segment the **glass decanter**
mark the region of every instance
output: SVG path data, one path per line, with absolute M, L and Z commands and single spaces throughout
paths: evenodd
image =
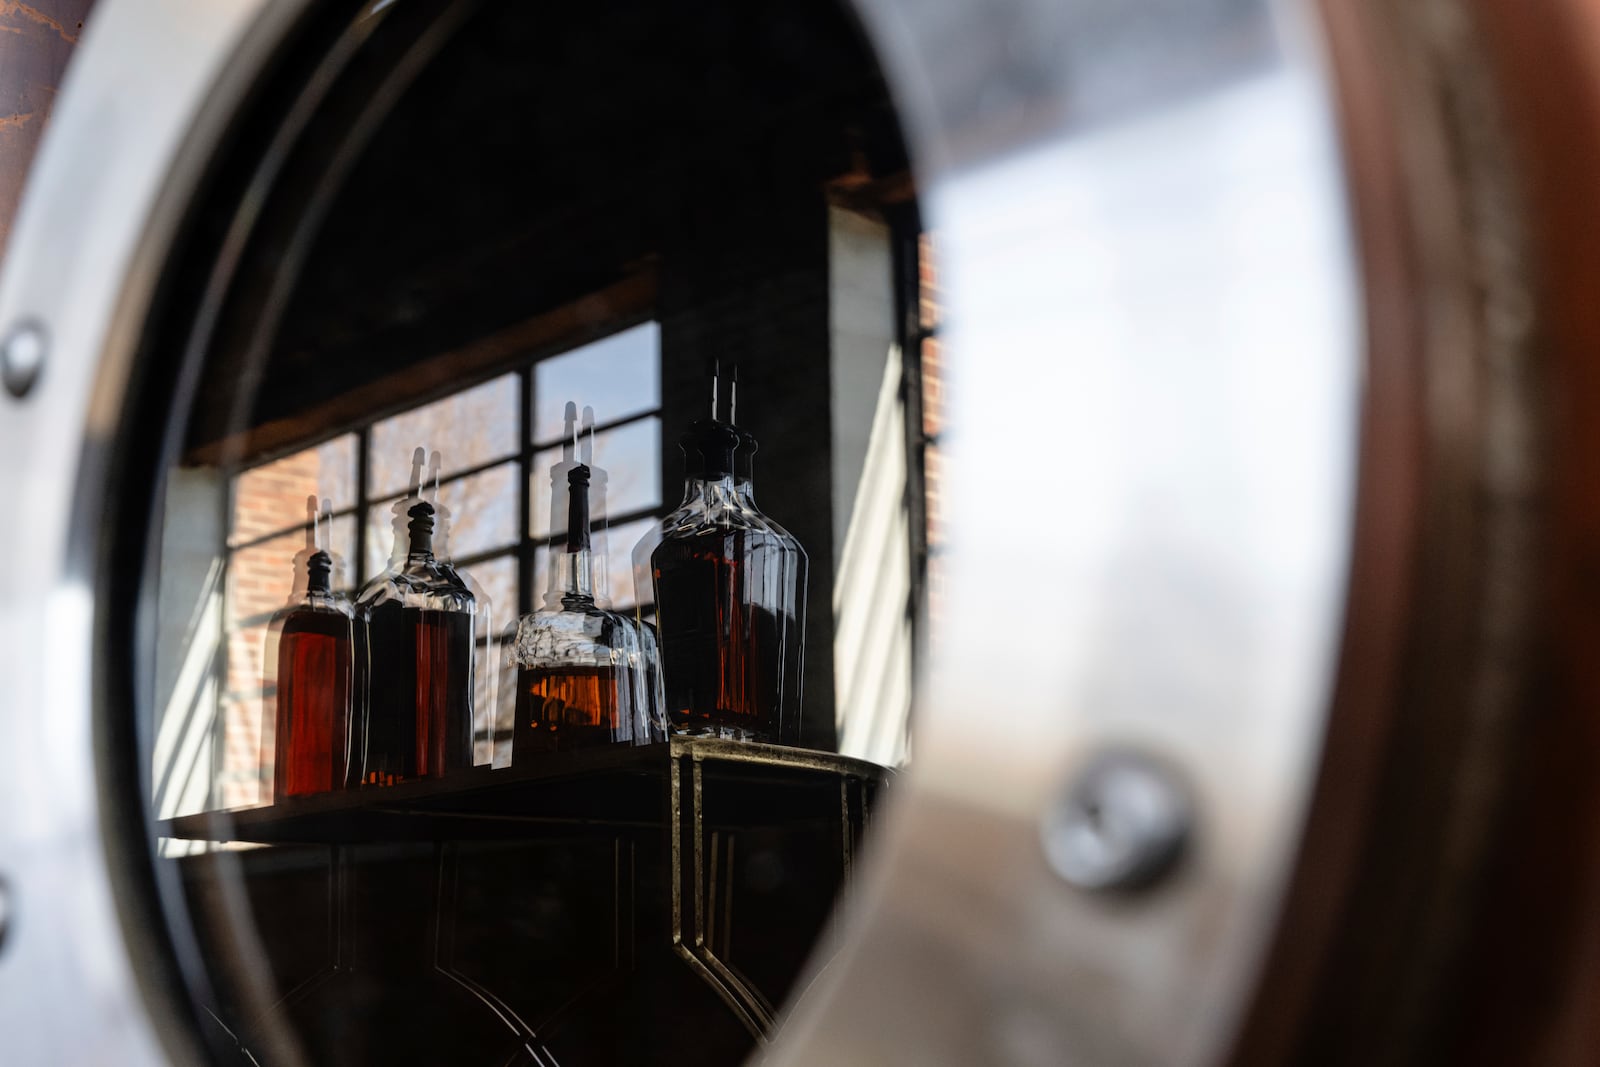
M 415 778 L 438 777 L 473 766 L 473 686 L 475 659 L 474 626 L 476 603 L 473 594 L 439 564 L 432 550 L 434 507 L 420 498 L 407 509 L 409 546 L 404 560 L 373 579 L 357 596 L 358 636 L 357 660 L 362 691 L 361 782 L 365 785 L 386 785 Z
M 276 670 L 268 679 L 275 696 L 272 755 L 274 799 L 331 791 L 345 787 L 350 768 L 355 637 L 354 612 L 346 597 L 332 591 L 333 557 L 317 543 L 319 517 L 315 496 L 307 501 L 311 522 L 306 549 L 295 558 L 295 590 L 288 604 L 274 615 L 269 626 L 277 651 L 268 667 Z
M 513 763 L 521 762 L 536 753 L 615 743 L 645 744 L 665 738 L 653 635 L 629 616 L 599 607 L 604 591 L 596 582 L 589 513 L 590 466 L 564 462 L 557 467 L 566 467 L 566 535 L 559 551 L 552 551 L 551 578 L 541 609 L 520 618 L 509 655 L 514 666 L 516 691 Z
M 432 486 L 431 495 L 425 492 L 421 496 L 435 507 L 433 548 L 440 572 L 454 588 L 472 597 L 475 607 L 473 623 L 473 640 L 475 655 L 473 675 L 475 716 L 473 764 L 478 765 L 493 763 L 494 718 L 499 704 L 498 694 L 499 678 L 494 666 L 498 663 L 497 646 L 501 638 L 495 628 L 495 605 L 482 586 L 467 569 L 455 567 L 450 546 L 451 512 L 440 500 L 441 452 L 434 450 L 429 461 L 429 481 Z
M 759 447 L 756 437 L 734 427 L 740 438 L 734 457 L 734 493 L 752 523 L 768 530 L 778 542 L 783 571 L 778 587 L 779 598 L 774 606 L 779 634 L 781 706 L 777 739 L 784 744 L 798 744 L 800 737 L 800 710 L 802 706 L 805 639 L 805 617 L 808 583 L 808 557 L 798 539 L 759 508 L 755 501 L 753 485 L 753 458 Z
M 668 720 L 677 732 L 749 741 L 776 742 L 793 733 L 800 708 L 786 706 L 785 624 L 798 614 L 800 569 L 784 539 L 742 498 L 735 475 L 735 453 L 741 442 L 739 433 L 726 423 L 712 419 L 696 421 L 680 441 L 685 456 L 686 496 L 649 556 Z
M 354 645 L 354 614 L 347 599 L 331 591 L 332 559 L 326 551 L 317 551 L 308 560 L 308 584 L 303 598 L 274 617 L 278 640 L 276 687 L 276 742 L 274 748 L 274 799 L 343 789 L 349 771 Z

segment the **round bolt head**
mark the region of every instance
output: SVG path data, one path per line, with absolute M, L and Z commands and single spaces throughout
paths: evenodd
M 1058 875 L 1077 888 L 1096 891 L 1131 890 L 1147 887 L 1167 875 L 1181 855 L 1191 832 L 1192 812 L 1188 797 L 1169 767 L 1137 753 L 1105 753 L 1089 762 L 1066 788 L 1047 816 L 1041 832 L 1046 858 Z
M 44 364 L 48 347 L 47 336 L 42 326 L 36 322 L 25 322 L 15 325 L 0 341 L 0 382 L 13 397 L 21 399 L 29 392 L 38 378 Z
M 4 949 L 12 915 L 11 900 L 11 894 L 9 884 L 4 878 L 0 878 L 0 952 Z

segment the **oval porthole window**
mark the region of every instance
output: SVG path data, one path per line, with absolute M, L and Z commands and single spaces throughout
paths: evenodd
M 264 1063 L 736 1063 L 771 1037 L 849 880 L 880 793 L 910 754 L 912 683 L 930 619 L 930 560 L 938 557 L 937 277 L 896 108 L 860 26 L 829 5 L 626 5 L 621 9 L 396 3 L 367 5 L 329 30 L 288 100 L 262 100 L 259 136 L 272 146 L 204 209 L 223 241 L 171 315 L 171 342 L 196 362 L 174 422 L 151 565 L 154 618 L 151 797 L 163 864 L 208 976 L 201 1014 L 212 1043 Z

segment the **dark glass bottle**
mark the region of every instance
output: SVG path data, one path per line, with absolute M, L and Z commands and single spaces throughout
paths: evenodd
M 511 653 L 517 670 L 513 762 L 524 760 L 533 753 L 615 743 L 644 744 L 665 738 L 653 636 L 629 616 L 597 606 L 604 593 L 597 583 L 592 552 L 589 510 L 590 466 L 571 462 L 556 465 L 567 469 L 566 536 L 560 551 L 553 553 L 551 582 L 541 609 L 520 619 Z
M 756 437 L 746 432 L 740 432 L 740 442 L 735 454 L 735 494 L 751 521 L 770 531 L 780 544 L 783 566 L 777 617 L 779 635 L 782 706 L 779 739 L 784 744 L 797 744 L 799 740 L 803 685 L 805 615 L 809 572 L 808 558 L 800 541 L 756 505 L 753 484 L 753 458 L 759 447 Z
M 325 551 L 314 551 L 306 561 L 307 584 L 301 597 L 276 615 L 271 626 L 277 635 L 276 726 L 274 757 L 274 799 L 330 791 L 344 787 L 349 771 L 354 654 L 354 614 L 348 601 L 331 590 L 332 557 Z
M 361 784 L 386 785 L 415 778 L 443 776 L 473 766 L 474 596 L 433 557 L 432 542 L 434 508 L 425 499 L 408 508 L 409 549 L 403 564 L 378 576 L 362 590 L 355 603 L 361 625 L 358 664 L 362 677 Z
M 472 762 L 476 765 L 493 763 L 495 718 L 499 704 L 498 647 L 501 637 L 495 627 L 495 604 L 469 570 L 455 567 L 450 547 L 451 512 L 441 501 L 440 486 L 441 452 L 434 450 L 429 461 L 429 480 L 432 484 L 431 495 L 424 493 L 424 498 L 435 507 L 433 546 L 440 573 L 448 584 L 471 597 L 474 605 L 473 619 L 474 671 L 474 749 Z
M 787 733 L 785 716 L 798 717 L 799 708 L 785 708 L 784 622 L 797 603 L 796 568 L 785 565 L 788 554 L 784 541 L 740 500 L 733 459 L 741 437 L 731 426 L 713 419 L 695 422 L 681 440 L 686 468 L 686 500 L 650 555 L 667 711 L 673 728 L 681 732 L 739 740 L 777 742 Z

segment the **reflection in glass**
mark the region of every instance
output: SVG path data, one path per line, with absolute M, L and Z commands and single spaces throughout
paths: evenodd
M 222 758 L 216 772 L 215 801 L 222 808 L 236 808 L 262 802 L 269 787 L 270 762 L 261 750 L 264 738 L 263 723 L 271 720 L 276 695 L 266 687 L 262 665 L 274 654 L 267 619 L 258 623 L 230 630 L 224 637 L 225 666 L 219 711 L 223 733 Z
M 612 518 L 654 509 L 660 502 L 660 418 L 649 416 L 619 427 L 593 434 L 592 463 L 606 474 L 605 500 L 594 498 L 592 515 L 597 527 L 604 527 Z M 561 448 L 545 449 L 535 455 L 530 474 L 532 489 L 530 535 L 543 539 L 562 531 L 565 523 L 562 500 L 552 501 L 546 474 L 561 458 Z
M 363 589 L 355 602 L 362 626 L 358 628 L 358 690 L 361 695 L 360 759 L 363 785 L 386 785 L 421 777 L 441 777 L 473 765 L 474 598 L 457 577 L 437 562 L 432 550 L 434 508 L 425 500 L 416 499 L 406 508 L 408 541 L 404 562 L 397 569 L 386 569 Z
M 753 434 L 739 433 L 740 441 L 735 453 L 734 493 L 745 514 L 753 524 L 768 531 L 777 542 L 782 564 L 777 615 L 781 681 L 780 714 L 798 718 L 802 705 L 805 614 L 810 560 L 799 540 L 759 508 L 755 499 L 753 468 L 759 445 Z M 730 418 L 736 411 L 736 402 L 730 405 Z M 733 388 L 738 387 L 736 370 Z
M 262 620 L 283 605 L 296 590 L 294 582 L 296 556 L 304 550 L 309 526 L 234 551 L 230 556 L 226 586 L 227 617 L 230 628 L 252 621 Z M 325 536 L 332 566 L 330 581 L 334 589 L 349 590 L 352 572 L 349 562 L 354 555 L 354 521 L 351 515 L 328 519 Z
M 345 434 L 278 460 L 242 472 L 233 482 L 228 545 L 235 547 L 293 527 L 302 516 L 299 507 L 308 495 L 327 500 L 333 511 L 344 511 L 355 506 L 357 438 L 354 434 Z
M 437 491 L 428 495 L 449 513 L 448 546 L 453 558 L 464 558 L 514 544 L 517 539 L 518 496 L 516 486 L 516 463 L 501 464 L 474 475 L 438 483 Z M 397 504 L 406 498 L 396 498 L 370 506 L 366 513 L 366 562 L 368 575 L 399 562 L 393 554 L 405 545 L 403 532 L 406 521 L 402 510 L 396 511 Z
M 685 503 L 642 540 L 633 553 L 636 568 L 647 567 L 653 586 L 667 707 L 672 727 L 679 732 L 746 741 L 794 743 L 799 735 L 799 707 L 784 704 L 791 689 L 798 700 L 803 645 L 799 640 L 799 619 L 803 617 L 803 553 L 794 558 L 799 542 L 781 536 L 744 502 L 735 475 L 735 451 L 741 446 L 741 434 L 727 423 L 705 418 L 694 423 L 680 441 L 685 457 Z M 793 631 L 796 649 L 786 650 L 785 635 Z
M 343 80 L 293 177 L 315 183 L 319 151 L 331 150 L 347 190 L 308 222 L 293 197 L 273 196 L 258 228 L 267 260 L 217 307 L 229 320 L 218 338 L 273 337 L 260 373 L 233 373 L 233 344 L 217 345 L 205 395 L 219 432 L 254 449 L 356 430 L 358 487 L 332 498 L 350 510 L 358 587 L 392 561 L 394 599 L 363 597 L 367 738 L 379 742 L 379 716 L 431 715 L 434 672 L 423 624 L 435 598 L 471 596 L 471 663 L 490 659 L 491 635 L 524 609 L 585 618 L 637 599 L 624 561 L 665 501 L 660 433 L 688 422 L 683 385 L 706 348 L 744 345 L 772 399 L 770 419 L 753 423 L 774 463 L 766 501 L 812 547 L 818 574 L 815 721 L 831 727 L 828 608 L 839 542 L 827 529 L 851 503 L 836 442 L 862 428 L 856 409 L 838 409 L 828 285 L 836 275 L 817 191 L 833 165 L 869 167 L 872 189 L 908 190 L 895 145 L 876 145 L 896 125 L 847 18 L 767 28 L 807 43 L 799 75 L 777 54 L 756 94 L 742 77 L 724 104 L 785 116 L 784 163 L 804 180 L 768 182 L 707 208 L 702 190 L 626 165 L 639 139 L 549 89 L 573 82 L 520 45 L 549 38 L 549 24 L 515 22 L 520 5 L 450 5 L 456 20 L 413 48 L 406 27 L 433 24 L 429 8 L 379 4 L 387 14 L 369 39 L 400 50 L 356 57 L 348 97 Z M 530 639 L 522 662 L 549 672 L 498 694 L 502 709 L 524 695 L 529 731 L 559 750 L 574 739 L 607 745 L 549 760 L 555 774 L 480 773 L 340 796 L 231 821 L 273 847 L 244 852 L 244 862 L 179 871 L 192 902 L 223 901 L 257 929 L 234 941 L 218 910 L 197 914 L 207 960 L 254 973 L 314 1063 L 739 1062 L 792 991 L 866 820 L 867 779 L 841 780 L 810 756 L 710 767 L 704 797 L 684 774 L 682 806 L 665 803 L 671 753 L 627 744 L 663 734 L 663 719 L 622 709 L 657 702 L 650 629 L 613 608 L 614 632 L 574 628 L 543 649 Z M 735 480 L 742 544 L 727 551 L 743 575 L 732 641 L 757 644 L 731 688 L 779 678 L 759 656 L 777 648 L 782 677 L 791 669 L 764 587 L 803 585 L 781 561 L 783 541 Z M 568 495 L 578 465 L 589 469 L 588 543 L 570 528 L 576 509 L 548 507 L 548 447 L 563 439 L 569 396 L 597 430 L 560 483 Z M 480 95 L 538 119 L 512 141 L 381 68 L 391 55 L 458 104 Z M 436 171 L 411 156 L 441 148 L 464 187 L 395 223 L 396 182 Z M 474 760 L 504 723 L 488 675 L 469 668 Z M 660 25 L 718 61 L 717 16 L 669 12 Z M 673 315 L 671 331 L 650 324 L 538 361 L 574 328 L 592 336 L 636 321 L 655 300 Z M 737 176 L 762 172 L 762 147 L 732 129 L 716 140 Z M 433 582 L 409 589 L 404 577 L 424 551 L 411 509 L 431 505 Z M 621 189 L 642 176 L 642 193 L 619 215 L 612 197 L 568 197 L 575 178 Z M 261 1018 L 260 1006 L 219 981 L 215 1010 L 229 1024 Z M 624 55 L 598 73 L 662 86 L 658 64 Z M 269 253 L 283 235 L 306 242 L 306 277 L 296 280 Z M 409 475 L 407 454 L 417 441 L 442 454 L 426 479 Z M 388 643 L 379 624 L 395 602 L 414 630 Z M 541 582 L 528 575 L 539 539 L 559 535 Z M 215 491 L 194 510 L 219 527 L 232 516 Z M 772 37 L 757 16 L 738 20 L 744 45 Z M 583 145 L 616 148 L 610 166 L 587 167 Z M 703 923 L 695 900 L 673 909 L 673 888 L 708 896 Z M 376 111 L 361 100 L 378 81 L 394 89 Z M 385 707 L 379 688 L 398 674 L 399 707 Z M 339 845 L 278 846 L 310 831 Z M 581 126 L 577 153 L 561 150 L 567 122 Z M 362 119 L 357 143 L 340 143 L 351 114 Z M 604 24 L 561 17 L 580 38 Z M 297 1060 L 273 1055 L 238 1029 L 264 1063 Z M 234 547 L 292 532 L 293 519 Z M 258 317 L 250 306 L 262 292 L 281 294 Z M 657 47 L 671 70 L 700 67 Z M 400 727 L 420 749 L 433 731 Z
M 378 499 L 405 491 L 409 470 L 406 463 L 412 445 L 418 442 L 430 443 L 446 452 L 450 466 L 442 471 L 443 477 L 517 454 L 518 375 L 508 374 L 438 401 L 375 423 L 371 430 L 369 453 L 369 493 Z
M 518 559 L 513 553 L 472 564 L 469 572 L 456 568 L 465 577 L 470 577 L 475 594 L 493 605 L 492 641 L 482 625 L 476 627 L 477 641 L 474 687 L 474 764 L 509 764 L 512 721 L 511 703 L 515 687 L 503 675 L 503 648 L 514 636 L 518 597 Z
M 295 595 L 271 620 L 264 664 L 268 690 L 274 694 L 275 715 L 264 724 L 270 735 L 263 738 L 263 765 L 270 764 L 274 801 L 344 788 L 348 777 L 354 661 L 354 614 L 348 600 L 331 588 L 332 558 L 320 542 L 316 497 L 307 501 L 312 520 L 304 550 L 295 558 Z
M 469 575 L 474 588 L 482 590 L 482 594 L 493 602 L 500 624 L 507 623 L 515 617 L 518 600 L 518 560 L 516 554 L 509 553 L 475 562 L 468 567 L 453 565 L 453 569 L 464 576 Z
M 627 616 L 600 607 L 604 592 L 595 572 L 590 535 L 589 495 L 593 472 L 590 466 L 573 458 L 576 449 L 568 448 L 562 461 L 554 465 L 551 476 L 565 481 L 567 525 L 540 609 L 520 619 L 511 653 L 516 689 L 513 762 L 522 762 L 538 753 L 612 743 L 644 744 L 664 737 L 655 644 L 649 629 Z
M 498 661 L 497 646 L 500 617 L 496 613 L 496 603 L 472 572 L 455 566 L 452 545 L 452 512 L 442 501 L 439 476 L 442 465 L 442 454 L 436 450 L 431 453 L 429 487 L 423 490 L 422 498 L 433 504 L 435 511 L 434 549 L 442 572 L 472 597 L 476 607 L 473 620 L 474 667 L 473 672 L 474 720 L 474 764 L 492 762 L 492 726 L 488 718 L 498 704 L 497 693 L 498 677 L 494 666 Z M 462 496 L 472 496 L 469 478 L 455 484 L 463 487 Z M 507 607 L 515 602 L 514 597 L 502 597 L 497 603 Z M 488 473 L 509 471 L 509 466 Z
M 657 524 L 658 520 L 647 518 L 611 528 L 605 555 L 606 570 L 610 577 L 613 604 L 618 608 L 633 608 L 640 603 L 640 592 L 632 567 L 632 550 Z M 644 587 L 645 603 L 653 605 L 653 589 L 647 581 Z

